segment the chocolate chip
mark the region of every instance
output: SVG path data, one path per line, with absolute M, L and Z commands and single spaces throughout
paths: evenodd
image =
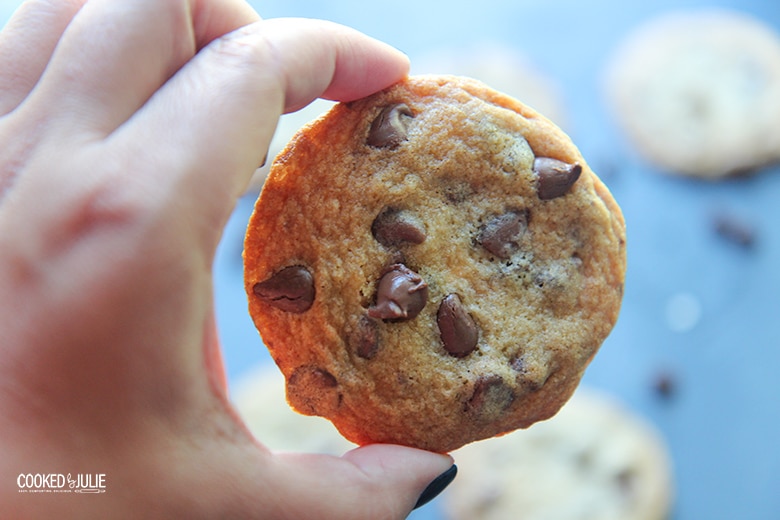
M 448 295 L 442 300 L 437 313 L 437 322 L 444 347 L 449 354 L 455 357 L 465 357 L 476 348 L 478 339 L 478 329 L 471 315 L 466 312 L 458 295 L 453 293 Z
M 555 159 L 543 157 L 537 157 L 534 162 L 533 169 L 537 176 L 538 181 L 537 190 L 538 197 L 543 200 L 547 200 L 556 198 L 565 195 L 579 178 L 582 171 L 581 165 L 568 163 Z
M 466 412 L 479 418 L 485 420 L 491 420 L 500 417 L 512 403 L 514 400 L 514 393 L 510 387 L 506 384 L 500 376 L 480 376 L 475 383 L 473 393 L 466 403 L 465 408 Z
M 378 329 L 378 325 L 376 321 L 367 316 L 363 315 L 359 319 L 356 324 L 348 339 L 349 347 L 360 357 L 366 359 L 372 359 L 378 351 L 379 346 Z
M 495 256 L 502 259 L 507 259 L 518 249 L 519 241 L 525 233 L 527 229 L 527 222 L 528 218 L 526 212 L 512 211 L 496 217 L 495 217 L 482 227 L 477 238 L 478 243 L 488 251 Z
M 313 303 L 315 294 L 314 281 L 313 277 L 307 268 L 299 265 L 284 268 L 273 275 L 267 280 L 257 283 L 253 287 L 253 291 L 256 296 L 270 305 L 287 312 L 301 313 L 309 309 Z
M 410 121 L 413 116 L 411 109 L 405 104 L 400 103 L 384 107 L 372 124 L 370 128 L 367 140 L 367 144 L 373 147 L 380 148 L 394 148 L 404 141 L 408 139 L 408 129 Z
M 732 243 L 745 249 L 750 249 L 755 245 L 756 239 L 756 233 L 754 227 L 746 221 L 724 212 L 713 215 L 712 221 L 714 230 L 718 236 Z
M 376 295 L 376 303 L 367 310 L 370 317 L 391 321 L 402 321 L 414 319 L 424 307 L 427 301 L 428 287 L 419 275 L 402 264 L 392 264 L 385 269 L 379 282 Z
M 677 378 L 671 371 L 666 370 L 662 370 L 656 373 L 652 383 L 653 389 L 659 397 L 665 400 L 671 400 L 676 394 L 678 389 Z
M 330 372 L 315 366 L 306 365 L 296 368 L 287 381 L 287 396 L 293 407 L 301 413 L 308 415 L 326 415 L 333 411 L 341 405 L 342 397 L 338 389 L 338 381 Z
M 406 211 L 398 210 L 390 208 L 385 208 L 374 220 L 371 227 L 372 234 L 379 243 L 387 247 L 398 246 L 405 243 L 416 244 L 420 244 L 425 241 L 426 235 L 423 224 L 414 216 Z

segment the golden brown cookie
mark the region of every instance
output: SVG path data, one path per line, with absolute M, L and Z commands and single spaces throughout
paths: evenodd
M 444 453 L 467 443 L 517 429 L 554 415 L 576 388 L 584 369 L 617 321 L 625 270 L 625 231 L 622 213 L 606 188 L 595 176 L 568 137 L 540 114 L 474 80 L 448 76 L 418 76 L 364 99 L 335 106 L 329 113 L 301 131 L 275 161 L 249 223 L 245 245 L 245 282 L 250 312 L 264 342 L 286 379 L 288 401 L 299 413 L 328 417 L 345 437 L 356 443 L 397 443 Z

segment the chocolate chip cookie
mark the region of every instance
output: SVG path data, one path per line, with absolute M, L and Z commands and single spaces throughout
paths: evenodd
M 393 443 L 446 453 L 470 442 L 525 427 L 555 414 L 575 389 L 586 367 L 617 320 L 625 273 L 625 227 L 620 209 L 567 136 L 542 115 L 472 79 L 448 76 L 415 76 L 370 97 L 339 105 L 297 134 L 275 161 L 249 223 L 245 243 L 245 282 L 250 312 L 267 348 L 286 378 L 288 402 L 299 412 L 329 418 L 346 438 L 358 444 Z
M 672 173 L 712 179 L 750 171 L 780 159 L 780 34 L 761 20 L 744 13 L 716 8 L 701 8 L 692 10 L 672 11 L 648 21 L 632 31 L 619 45 L 609 64 L 605 79 L 605 89 L 615 117 L 631 142 L 647 160 Z
M 275 367 L 263 365 L 244 374 L 231 388 L 231 400 L 240 416 L 253 435 L 262 441 L 271 450 L 329 454 L 339 456 L 356 447 L 341 436 L 330 422 L 320 417 L 306 416 L 296 413 L 287 405 L 285 394 L 285 379 Z
M 674 480 L 671 456 L 665 441 L 656 428 L 610 395 L 581 387 L 555 417 L 526 431 L 519 431 L 488 442 L 474 443 L 452 454 L 459 467 L 459 476 L 441 497 L 446 520 L 501 520 L 519 518 L 526 520 L 563 519 L 668 520 L 674 499 Z

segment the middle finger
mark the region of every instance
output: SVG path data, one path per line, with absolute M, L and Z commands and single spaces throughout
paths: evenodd
M 49 123 L 60 123 L 64 132 L 71 133 L 75 127 L 85 127 L 100 134 L 110 133 L 131 115 L 184 63 L 195 54 L 195 47 L 189 2 L 184 0 L 134 0 L 130 2 L 111 0 L 90 0 L 82 8 L 65 31 L 37 87 L 28 98 L 31 109 L 37 113 L 46 113 Z
M 0 34 L 0 116 L 7 114 L 17 107 L 30 92 L 38 81 L 50 58 L 63 32 L 85 0 L 28 0 L 15 13 Z

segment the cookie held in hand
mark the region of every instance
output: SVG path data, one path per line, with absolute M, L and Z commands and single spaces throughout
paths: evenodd
M 391 443 L 447 453 L 470 442 L 525 427 L 554 415 L 573 393 L 585 369 L 617 320 L 625 275 L 625 225 L 618 205 L 564 133 L 538 113 L 474 80 L 448 76 L 417 76 L 364 99 L 339 105 L 297 134 L 275 161 L 249 223 L 245 244 L 245 283 L 251 315 L 269 351 L 286 378 L 288 402 L 299 412 L 329 418 L 346 438 L 358 444 Z

